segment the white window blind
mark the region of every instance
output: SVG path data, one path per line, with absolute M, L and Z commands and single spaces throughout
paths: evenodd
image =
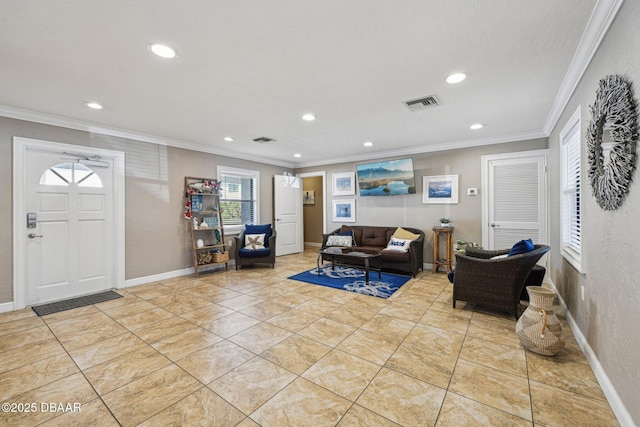
M 561 166 L 562 176 L 561 180 L 562 186 L 561 190 L 562 240 L 562 254 L 572 265 L 582 272 L 582 250 L 581 229 L 582 225 L 581 198 L 581 156 L 580 123 L 579 114 L 575 115 L 564 128 L 560 135 L 561 143 Z
M 259 219 L 258 210 L 258 184 L 259 172 L 232 168 L 227 168 L 219 167 L 219 177 L 222 189 L 221 204 L 223 224 L 226 229 L 241 228 L 246 224 L 257 224 Z

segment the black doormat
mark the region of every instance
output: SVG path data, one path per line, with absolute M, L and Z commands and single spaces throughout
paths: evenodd
M 84 296 L 62 301 L 35 306 L 31 307 L 38 316 L 42 316 L 68 310 L 107 301 L 123 297 L 121 295 L 111 290 L 96 294 Z

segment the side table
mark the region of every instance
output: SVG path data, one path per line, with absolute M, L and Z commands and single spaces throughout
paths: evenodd
M 433 227 L 434 236 L 433 241 L 434 260 L 433 263 L 433 273 L 437 272 L 440 266 L 445 266 L 447 270 L 446 272 L 451 272 L 453 260 L 452 253 L 452 234 L 454 227 Z M 440 257 L 440 240 L 439 238 L 442 233 L 446 239 L 446 258 Z

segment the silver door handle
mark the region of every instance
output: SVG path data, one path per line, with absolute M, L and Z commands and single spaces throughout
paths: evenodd
M 31 239 L 39 237 L 43 237 L 42 235 L 38 235 L 34 233 L 29 233 L 27 237 Z

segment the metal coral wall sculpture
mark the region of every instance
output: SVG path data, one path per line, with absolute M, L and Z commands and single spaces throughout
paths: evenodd
M 631 85 L 622 75 L 610 75 L 600 80 L 595 102 L 591 109 L 592 120 L 589 122 L 586 135 L 588 152 L 588 174 L 593 194 L 601 208 L 605 210 L 615 210 L 621 205 L 628 191 L 636 161 L 636 145 L 638 137 L 637 120 L 637 103 L 633 96 Z M 604 131 L 609 131 L 614 144 L 606 160 L 603 155 L 602 143 Z

